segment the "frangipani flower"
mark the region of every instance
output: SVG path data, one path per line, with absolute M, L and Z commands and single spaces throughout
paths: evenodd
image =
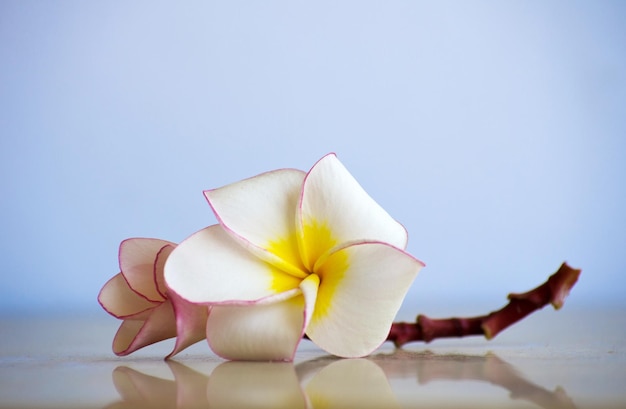
M 219 222 L 196 233 L 185 240 L 172 252 L 165 266 L 165 279 L 171 289 L 190 302 L 212 306 L 207 323 L 207 339 L 214 352 L 227 359 L 246 360 L 292 360 L 298 343 L 304 334 L 327 352 L 344 357 L 360 357 L 370 353 L 385 341 L 392 322 L 410 285 L 423 264 L 404 251 L 407 243 L 407 231 L 375 202 L 341 164 L 333 153 L 321 159 L 308 173 L 291 169 L 273 171 L 217 189 L 206 191 L 205 195 Z
M 98 295 L 98 301 L 108 313 L 124 321 L 119 328 L 113 342 L 113 350 L 116 355 L 122 356 L 127 355 L 143 347 L 162 340 L 178 336 L 173 351 L 169 354 L 168 358 L 176 354 L 192 344 L 204 338 L 208 307 L 190 304 L 167 289 L 163 275 L 163 270 L 165 262 L 177 244 L 157 239 L 141 238 L 132 238 L 121 242 L 119 250 L 119 263 L 121 272 L 116 275 L 105 284 Z

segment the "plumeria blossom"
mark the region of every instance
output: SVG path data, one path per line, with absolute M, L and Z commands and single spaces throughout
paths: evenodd
M 213 190 L 205 191 L 205 195 L 219 222 L 192 235 L 176 247 L 166 262 L 165 279 L 170 289 L 189 302 L 211 306 L 207 324 L 207 339 L 214 352 L 229 360 L 292 360 L 299 342 L 304 334 L 328 353 L 344 357 L 359 357 L 369 354 L 385 341 L 392 322 L 410 285 L 423 264 L 405 251 L 407 240 L 407 231 L 371 198 L 333 154 L 329 154 L 316 163 L 308 173 L 291 169 L 276 170 Z
M 168 290 L 164 280 L 164 266 L 167 259 L 177 245 L 164 240 L 145 238 L 132 238 L 121 242 L 119 250 L 119 258 L 120 272 L 105 284 L 98 295 L 98 301 L 107 312 L 123 321 L 113 341 L 113 352 L 121 356 L 127 355 L 143 347 L 162 340 L 178 336 L 173 351 L 169 354 L 168 358 L 176 354 L 192 344 L 204 338 L 208 307 L 191 304 Z

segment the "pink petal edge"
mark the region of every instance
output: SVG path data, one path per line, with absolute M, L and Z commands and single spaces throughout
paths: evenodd
M 153 309 L 161 303 L 148 300 L 141 296 L 131 289 L 123 275 L 118 273 L 106 282 L 100 291 L 97 298 L 99 304 L 105 311 L 114 317 L 120 319 L 133 319 L 135 320 L 146 319 Z M 123 313 L 124 309 L 128 311 Z
M 188 347 L 206 338 L 206 325 L 210 308 L 204 305 L 194 304 L 190 303 L 171 290 L 168 295 L 173 307 L 176 323 L 176 330 L 177 334 L 174 349 L 165 357 L 166 361 Z
M 167 245 L 171 245 L 176 246 L 176 244 L 165 240 L 150 238 L 129 238 L 121 241 L 118 252 L 118 259 L 120 270 L 126 279 L 131 289 L 140 296 L 145 298 L 149 301 L 161 302 L 165 299 L 159 292 L 153 278 L 153 268 L 155 260 L 160 249 Z M 136 271 L 142 266 L 145 270 Z
M 113 341 L 113 352 L 119 356 L 125 356 L 144 347 L 166 339 L 172 338 L 176 336 L 176 329 L 174 311 L 169 300 L 163 303 L 154 309 L 153 313 L 144 321 L 139 321 L 125 320 L 119 328 Z
M 164 277 L 164 266 L 167 259 L 176 246 L 175 244 L 167 244 L 160 249 L 156 255 L 153 266 L 153 278 L 157 292 L 165 299 L 168 299 L 167 288 Z

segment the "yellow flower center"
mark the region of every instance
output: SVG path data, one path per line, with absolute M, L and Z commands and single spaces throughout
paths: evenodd
M 267 247 L 268 250 L 292 266 L 303 272 L 304 278 L 310 274 L 315 274 L 319 276 L 320 282 L 314 315 L 325 315 L 331 306 L 331 301 L 338 285 L 348 267 L 348 257 L 346 252 L 340 251 L 326 257 L 326 253 L 339 243 L 326 223 L 321 223 L 315 220 L 310 220 L 303 225 L 302 236 L 300 239 L 297 232 L 270 242 Z M 303 278 L 282 270 L 286 274 L 276 274 L 270 287 L 277 293 L 298 287 Z

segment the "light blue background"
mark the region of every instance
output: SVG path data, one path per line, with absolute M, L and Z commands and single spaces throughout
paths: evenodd
M 506 292 L 524 291 L 540 283 L 565 260 L 584 272 L 568 303 L 625 305 L 626 227 L 626 3 L 619 1 L 463 1 L 453 2 L 383 1 L 143 2 L 32 2 L 4 0 L 0 4 L 0 135 L 1 249 L 0 312 L 68 309 L 97 312 L 96 295 L 103 283 L 117 272 L 117 246 L 125 237 L 154 237 L 177 241 L 216 221 L 201 192 L 282 166 L 308 170 L 323 154 L 333 151 L 373 197 L 410 231 L 409 251 L 428 264 L 411 289 L 403 311 L 436 314 L 451 306 L 466 312 L 504 304 Z

